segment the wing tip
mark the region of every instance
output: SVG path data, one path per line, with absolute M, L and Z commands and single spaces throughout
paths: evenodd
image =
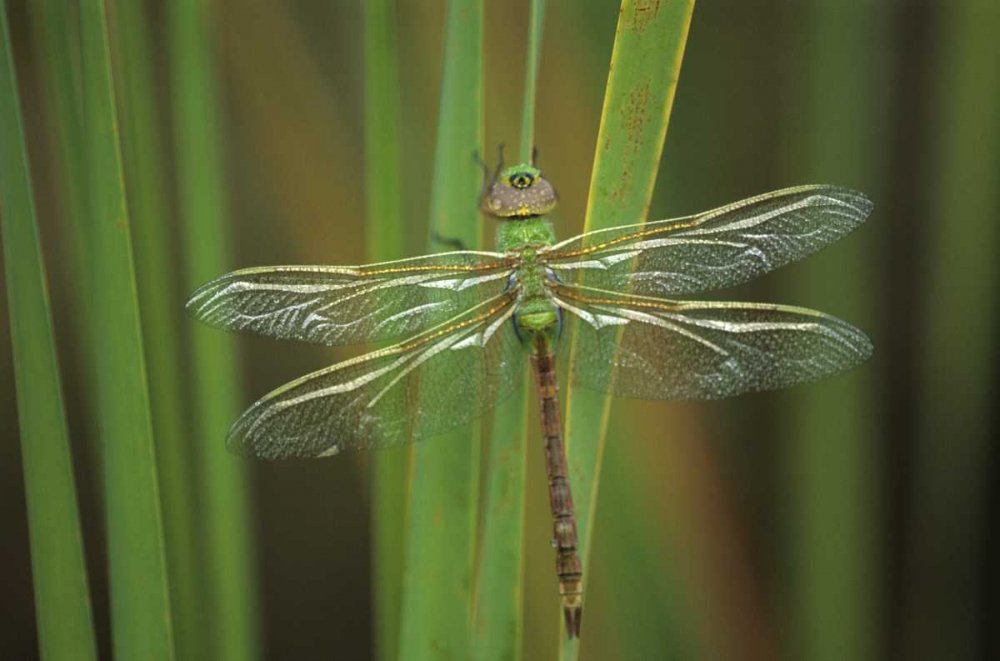
M 853 228 L 863 224 L 874 209 L 874 203 L 864 192 L 848 187 L 837 185 L 820 185 L 815 187 L 815 190 L 820 191 L 842 203 L 847 205 L 851 208 L 853 212 L 851 216 L 854 221 Z
M 229 453 L 240 457 L 272 461 L 301 458 L 327 458 L 341 454 L 346 448 L 342 442 L 336 441 L 323 444 L 303 444 L 295 442 L 294 437 L 282 436 L 274 436 L 272 431 L 260 430 L 259 423 L 268 418 L 267 409 L 258 410 L 261 403 L 268 401 L 266 396 L 246 410 L 231 426 L 226 436 L 226 448 Z
M 870 336 L 862 330 L 852 326 L 854 333 L 854 338 L 856 342 L 856 347 L 858 359 L 851 367 L 852 368 L 865 362 L 873 356 L 874 352 L 874 344 Z
M 184 305 L 185 310 L 188 315 L 197 320 L 209 323 L 204 311 L 203 299 L 217 289 L 218 283 L 228 277 L 228 273 L 203 284 L 196 289 L 189 297 Z

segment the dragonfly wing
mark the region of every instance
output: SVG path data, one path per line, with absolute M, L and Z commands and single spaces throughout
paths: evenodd
M 199 288 L 187 303 L 188 310 L 201 321 L 226 330 L 247 331 L 271 337 L 297 340 L 329 345 L 343 345 L 397 338 L 419 332 L 444 322 L 466 309 L 499 293 L 506 287 L 512 265 L 502 253 L 461 251 L 357 267 L 291 266 L 252 268 L 229 273 Z
M 746 303 L 681 301 L 621 295 L 583 287 L 559 287 L 555 298 L 571 319 L 570 339 L 577 344 L 570 370 L 575 383 L 593 389 L 612 392 L 615 396 L 644 399 L 717 399 L 751 391 L 773 390 L 818 379 L 857 365 L 872 355 L 872 343 L 864 333 L 844 322 L 821 312 L 790 306 Z
M 440 326 L 402 343 L 349 360 L 300 378 L 268 394 L 246 411 L 230 429 L 227 445 L 234 452 L 268 459 L 331 456 L 340 452 L 393 446 L 422 439 L 472 420 L 514 390 L 524 365 L 522 351 L 511 321 L 515 292 L 504 292 Z
M 637 295 L 670 296 L 700 292 L 739 284 L 805 256 L 842 237 L 864 221 L 872 209 L 872 203 L 861 193 L 835 186 L 804 186 L 776 191 L 693 216 L 590 232 L 555 245 L 545 256 L 546 262 L 563 281 L 615 291 L 629 291 Z

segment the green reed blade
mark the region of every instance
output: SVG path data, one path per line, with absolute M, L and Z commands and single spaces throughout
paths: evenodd
M 983 556 L 990 517 L 988 495 L 991 488 L 990 457 L 996 458 L 995 398 L 997 378 L 998 286 L 1000 279 L 996 250 L 1000 235 L 996 219 L 1000 216 L 1000 121 L 1000 42 L 996 38 L 996 4 L 966 0 L 938 5 L 933 20 L 936 48 L 928 81 L 933 101 L 926 124 L 929 168 L 921 173 L 920 204 L 927 210 L 926 266 L 923 271 L 921 340 L 915 450 L 913 456 L 910 555 L 905 579 L 907 603 L 903 657 L 931 660 L 985 658 L 988 621 L 979 605 L 987 602 L 988 579 L 983 573 L 996 559 Z
M 129 227 L 129 221 L 118 142 L 118 131 L 104 5 L 100 0 L 81 2 L 81 50 L 88 207 L 87 224 L 88 281 L 92 289 L 88 317 L 94 342 L 99 424 L 101 432 L 107 522 L 113 643 L 117 659 L 173 659 L 174 653 L 157 473 Z
M 518 660 L 523 655 L 525 498 L 528 438 L 532 438 L 528 428 L 528 408 L 532 393 L 527 370 L 520 391 L 498 407 L 494 415 L 487 471 L 488 481 L 476 584 L 473 650 L 472 658 L 484 660 Z M 534 125 L 536 90 L 541 51 L 545 9 L 545 0 L 533 0 L 531 4 L 524 87 L 520 151 L 520 162 L 531 162 L 534 144 Z
M 472 611 L 473 565 L 475 550 L 480 443 L 478 428 L 467 427 L 426 441 L 414 447 L 401 614 L 400 658 L 405 660 L 468 659 Z M 472 154 L 481 148 L 483 133 L 483 0 L 452 0 L 448 7 L 442 88 L 431 199 L 430 234 L 457 240 L 472 250 L 479 245 L 479 219 L 475 202 L 482 176 Z M 478 379 L 480 375 L 468 374 L 470 380 Z M 432 250 L 440 242 L 431 241 Z
M 365 167 L 367 253 L 370 263 L 405 257 L 405 228 L 403 221 L 400 170 L 400 139 L 396 16 L 394 3 L 384 0 L 372 0 L 364 3 L 365 129 Z M 374 615 L 376 659 L 394 659 L 398 650 L 406 516 L 409 451 L 404 449 L 372 453 L 372 521 Z
M 842 658 L 877 659 L 881 645 L 875 639 L 879 614 L 878 550 L 875 481 L 878 472 L 870 442 L 879 426 L 871 385 L 876 371 L 867 367 L 782 395 L 777 419 L 787 421 L 776 430 L 787 438 L 789 492 L 792 496 L 790 554 L 793 583 L 789 655 L 794 658 L 816 660 Z M 888 144 L 876 113 L 890 68 L 883 45 L 891 36 L 885 10 L 872 6 L 864 17 L 845 11 L 837 2 L 827 0 L 793 12 L 797 17 L 787 60 L 794 67 L 783 132 L 785 149 L 783 181 L 831 181 L 865 191 L 876 201 L 875 214 L 879 214 L 879 188 Z M 793 301 L 838 303 L 837 314 L 864 328 L 872 326 L 874 288 L 865 286 L 877 278 L 863 260 L 881 224 L 876 221 L 843 243 L 803 262 L 785 287 Z
M 526 374 L 520 388 L 509 400 L 499 405 L 495 413 L 486 474 L 488 478 L 481 545 L 476 584 L 472 660 L 516 660 L 522 658 L 524 595 L 523 587 L 524 567 L 525 480 L 527 468 L 528 440 L 534 437 L 528 429 L 528 408 L 533 392 Z
M 64 315 L 79 340 L 71 343 L 73 363 L 82 374 L 95 373 L 89 362 L 93 358 L 92 341 L 89 335 L 90 325 L 85 321 L 89 288 L 86 252 L 86 170 L 83 164 L 84 139 L 82 102 L 80 95 L 80 44 L 78 8 L 60 0 L 40 0 L 29 5 L 34 53 L 40 63 L 46 110 L 45 116 L 55 174 L 52 185 L 59 219 L 59 231 L 66 236 L 59 254 L 60 260 L 68 265 L 71 276 L 63 282 L 72 295 L 66 297 L 65 311 L 56 310 L 56 320 Z M 89 389 L 82 395 L 85 411 L 96 411 L 96 396 Z M 89 415 L 84 418 L 88 436 L 97 438 L 96 421 Z
M 528 41 L 525 72 L 520 148 L 520 162 L 531 162 L 534 148 L 535 114 L 538 72 L 540 65 L 542 40 L 544 28 L 546 0 L 531 0 L 528 30 Z
M 694 4 L 693 0 L 652 7 L 644 3 L 624 0 L 621 7 L 606 90 L 585 221 L 585 231 L 644 221 L 651 198 L 668 123 Z M 610 397 L 570 386 L 566 390 L 567 407 L 566 424 L 567 449 L 571 482 L 573 486 L 585 582 L 605 438 L 610 407 Z M 576 659 L 579 651 L 579 639 L 569 642 L 561 636 L 562 659 Z M 570 337 L 570 363 L 574 360 L 575 345 Z
M 209 596 L 203 625 L 211 632 L 211 659 L 242 661 L 259 657 L 257 594 L 246 483 L 246 465 L 225 450 L 226 431 L 241 410 L 236 348 L 231 339 L 206 327 L 190 323 L 191 404 L 194 446 L 199 450 L 202 554 L 205 564 L 203 576 Z M 189 291 L 232 267 L 230 229 L 226 211 L 221 140 L 224 130 L 217 116 L 219 112 L 208 3 L 203 0 L 175 0 L 167 6 L 177 191 L 184 260 L 184 290 Z
M 131 0 L 117 0 L 111 5 L 112 44 L 116 57 L 116 87 L 118 94 L 124 169 L 134 241 L 137 280 L 160 481 L 176 649 L 179 659 L 204 658 L 209 655 L 209 632 L 204 628 L 201 608 L 206 599 L 197 551 L 196 515 L 197 507 L 194 450 L 185 424 L 184 393 L 180 339 L 181 324 L 179 268 L 171 256 L 175 254 L 164 166 L 167 162 L 159 127 L 163 125 L 156 89 L 150 25 L 142 3 Z
M 15 70 L 5 0 L 0 0 L 0 195 L 0 213 L 18 412 L 18 420 L 25 485 L 40 658 L 50 661 L 96 659 L 96 647 L 69 440 L 40 239 L 35 215 L 31 178 L 23 132 Z

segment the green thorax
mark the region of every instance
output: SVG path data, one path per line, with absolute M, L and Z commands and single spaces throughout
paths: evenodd
M 519 252 L 522 248 L 530 246 L 539 247 L 553 245 L 555 238 L 552 224 L 542 215 L 514 220 L 501 220 L 497 229 L 496 246 L 499 251 L 508 252 L 514 251 Z

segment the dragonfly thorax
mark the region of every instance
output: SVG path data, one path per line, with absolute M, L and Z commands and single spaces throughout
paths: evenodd
M 552 348 L 561 333 L 562 315 L 560 308 L 552 298 L 550 288 L 554 277 L 539 259 L 532 248 L 525 248 L 522 252 L 521 264 L 514 276 L 512 285 L 518 287 L 518 297 L 513 319 L 518 336 L 523 343 L 530 344 L 540 337 Z

